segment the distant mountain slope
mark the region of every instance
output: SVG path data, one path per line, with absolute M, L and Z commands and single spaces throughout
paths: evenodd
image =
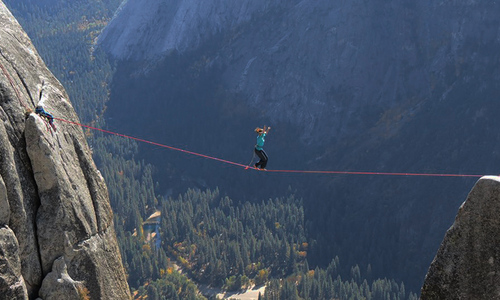
M 236 20 L 234 8 L 214 14 L 185 14 L 179 7 L 193 5 L 191 1 L 161 1 L 168 13 L 146 11 L 155 18 L 136 23 L 127 20 L 145 14 L 141 7 L 129 7 L 128 14 L 118 14 L 100 40 L 101 46 L 120 61 L 107 113 L 112 125 L 128 132 L 184 146 L 194 150 L 246 163 L 250 159 L 254 138 L 251 131 L 256 125 L 273 125 L 266 147 L 271 157 L 269 169 L 321 169 L 367 171 L 496 174 L 500 164 L 499 139 L 497 116 L 500 111 L 500 20 L 500 4 L 491 2 L 457 1 L 426 2 L 404 1 L 312 1 L 304 0 L 253 10 L 242 7 L 251 17 Z M 371 263 L 374 270 L 386 276 L 403 278 L 413 288 L 419 288 L 430 260 L 459 203 L 474 182 L 469 179 L 361 177 L 324 176 L 309 177 L 244 174 L 170 154 L 145 148 L 143 157 L 156 162 L 162 177 L 172 179 L 165 191 L 178 183 L 217 186 L 248 197 L 273 196 L 290 185 L 300 190 L 307 198 L 307 215 L 318 238 L 318 262 L 327 261 L 337 253 L 349 263 Z M 157 51 L 157 46 L 172 33 L 180 34 L 172 43 L 169 51 Z M 152 39 L 132 34 L 137 29 Z M 119 28 L 131 33 L 126 40 Z M 205 1 L 203 5 L 215 5 L 216 1 Z M 131 111 L 135 122 L 130 122 Z M 215 19 L 226 20 L 218 24 Z
M 106 48 L 116 57 L 120 59 L 128 59 L 141 60 L 145 58 L 150 59 L 158 59 L 174 51 L 184 52 L 195 49 L 218 33 L 222 32 L 249 21 L 254 14 L 258 14 L 274 7 L 289 6 L 298 1 L 270 1 L 255 0 L 229 1 L 223 2 L 219 1 L 173 0 L 140 0 L 138 1 L 124 1 L 118 10 L 116 16 L 109 26 L 105 29 L 99 39 L 99 43 Z

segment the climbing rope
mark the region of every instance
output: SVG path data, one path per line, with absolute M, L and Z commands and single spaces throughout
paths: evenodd
M 332 174 L 355 175 L 374 175 L 397 176 L 416 176 L 439 177 L 473 177 L 478 178 L 484 175 L 458 174 L 423 173 L 412 173 L 390 172 L 366 172 L 344 171 L 337 171 L 305 170 L 268 170 L 261 172 L 284 173 L 320 174 Z M 62 122 L 105 133 L 118 136 L 136 141 L 153 145 L 188 154 L 204 158 L 213 160 L 243 168 L 249 169 L 248 165 L 243 164 L 211 156 L 166 145 L 139 138 L 134 137 L 119 133 L 94 127 L 59 118 L 53 118 L 61 122 Z M 256 169 L 252 167 L 251 169 Z
M 20 103 L 25 109 L 27 112 L 29 108 L 28 107 L 22 100 L 21 96 L 18 90 L 14 84 L 13 80 L 9 73 L 7 71 L 3 64 L 2 64 L 0 60 L 0 67 L 6 78 L 7 78 L 15 92 Z

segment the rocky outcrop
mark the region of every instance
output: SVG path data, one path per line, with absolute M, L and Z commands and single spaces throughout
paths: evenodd
M 441 245 L 428 271 L 421 293 L 421 299 L 500 299 L 500 209 L 500 177 L 482 177 L 476 184 L 458 211 L 455 222 L 447 232 Z
M 53 130 L 46 122 L 33 112 L 36 105 L 41 105 L 56 117 L 64 120 L 78 122 L 78 118 L 63 87 L 47 68 L 28 37 L 2 2 L 0 2 L 0 118 L 0 255 L 0 293 L 10 299 L 33 299 L 37 297 L 44 299 L 73 299 L 87 294 L 91 299 L 129 299 L 130 295 L 115 235 L 106 185 L 95 165 L 81 128 L 56 120 L 57 131 Z
M 28 294 L 25 282 L 21 272 L 21 263 L 19 253 L 19 245 L 13 231 L 5 225 L 3 228 L 0 228 L 0 273 L 1 283 L 0 287 L 2 292 L 2 296 L 6 299 L 27 299 Z

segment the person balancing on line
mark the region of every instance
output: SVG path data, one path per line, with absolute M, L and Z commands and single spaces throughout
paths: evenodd
M 263 148 L 265 142 L 265 138 L 271 127 L 267 127 L 265 125 L 263 129 L 258 127 L 254 131 L 258 133 L 257 139 L 257 143 L 254 150 L 256 155 L 258 156 L 260 160 L 255 164 L 255 168 L 265 170 L 266 164 L 267 166 L 268 157 Z

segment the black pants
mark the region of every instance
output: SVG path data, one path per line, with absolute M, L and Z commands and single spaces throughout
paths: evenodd
M 254 150 L 256 155 L 258 156 L 260 160 L 255 165 L 256 168 L 264 169 L 266 167 L 268 159 L 268 157 L 264 150 L 259 150 L 255 148 Z

